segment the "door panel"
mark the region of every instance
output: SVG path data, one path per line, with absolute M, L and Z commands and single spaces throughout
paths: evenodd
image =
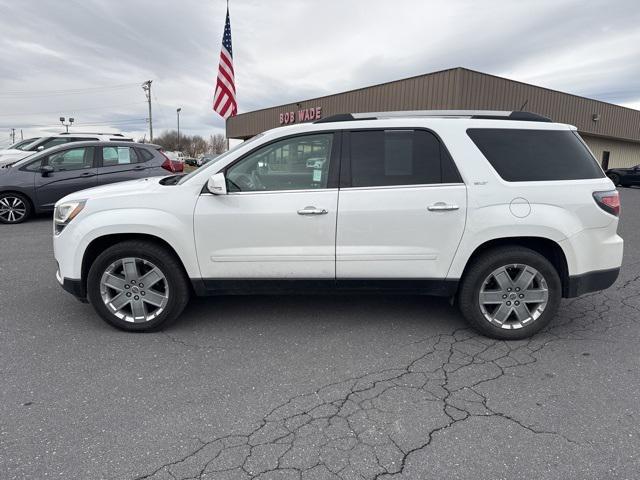
M 330 131 L 317 134 L 299 135 L 285 138 L 257 148 L 227 168 L 225 172 L 228 195 L 202 195 L 196 205 L 194 227 L 197 253 L 202 274 L 205 279 L 237 278 L 286 279 L 294 278 L 335 279 L 335 240 L 338 196 L 337 182 L 330 172 L 336 173 L 338 165 L 334 163 L 338 143 Z
M 92 187 L 97 185 L 97 169 L 94 165 L 93 154 L 93 147 L 80 147 L 54 153 L 45 159 L 43 164 L 53 167 L 54 171 L 44 176 L 40 173 L 36 173 L 35 182 L 36 195 L 40 208 L 47 210 L 53 209 L 55 202 L 67 195 L 77 191 Z
M 341 179 L 346 188 L 340 190 L 336 248 L 336 275 L 338 279 L 360 278 L 379 279 L 419 278 L 424 279 L 444 279 L 463 233 L 466 216 L 466 189 L 450 156 L 438 138 L 431 131 L 404 129 L 355 130 L 344 134 L 343 152 L 347 158 Z
M 423 278 L 440 279 L 445 278 L 463 233 L 466 216 L 466 188 L 462 184 L 383 188 L 349 188 L 340 190 L 336 253 L 336 278 Z
M 338 193 L 337 188 L 314 191 L 288 191 L 215 195 L 205 194 L 200 196 L 195 209 L 194 228 L 197 253 L 202 276 L 206 279 L 225 278 L 260 278 L 264 279 L 287 278 L 324 278 L 333 279 L 335 275 L 335 236 Z M 298 214 L 308 206 L 327 213 L 307 214 Z

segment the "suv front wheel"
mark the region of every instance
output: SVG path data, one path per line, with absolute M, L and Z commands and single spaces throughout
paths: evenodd
M 514 246 L 489 250 L 476 259 L 465 274 L 459 293 L 459 308 L 473 328 L 490 337 L 507 340 L 527 338 L 546 326 L 555 315 L 559 307 L 562 291 L 560 277 L 554 266 L 542 255 L 528 248 Z
M 118 328 L 129 331 L 156 331 L 178 317 L 188 302 L 190 291 L 182 268 L 175 256 L 164 248 L 151 242 L 139 241 L 126 241 L 108 248 L 96 258 L 91 267 L 87 279 L 87 292 L 89 300 L 97 312 L 109 323 Z

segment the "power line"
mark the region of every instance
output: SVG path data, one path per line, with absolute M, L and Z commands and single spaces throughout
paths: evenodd
M 66 95 L 89 94 L 101 91 L 123 89 L 139 85 L 139 83 L 127 83 L 125 84 L 121 84 L 109 86 L 105 86 L 81 88 L 62 90 L 51 90 L 29 91 L 8 91 L 0 92 L 0 97 L 8 97 L 21 98 L 38 97 L 56 95 Z
M 99 121 L 93 122 L 89 121 L 85 122 L 77 122 L 73 124 L 76 126 L 88 126 L 111 125 L 117 125 L 121 124 L 124 125 L 130 123 L 139 123 L 146 122 L 147 118 L 135 118 L 133 119 L 125 119 L 110 121 Z M 58 123 L 46 123 L 41 124 L 19 124 L 18 127 L 23 129 L 30 128 L 36 128 L 59 127 Z M 14 124 L 0 124 L 0 128 L 6 128 L 10 129 Z
M 105 109 L 111 109 L 115 107 L 138 105 L 141 103 L 148 103 L 145 101 L 143 102 L 136 102 L 124 104 L 116 105 L 107 105 L 96 107 L 77 109 L 79 108 L 62 108 L 55 111 L 49 112 L 40 112 L 24 113 L 4 114 L 0 114 L 0 117 L 27 116 L 38 116 L 52 114 L 58 114 L 62 111 L 68 111 L 72 112 L 87 111 Z

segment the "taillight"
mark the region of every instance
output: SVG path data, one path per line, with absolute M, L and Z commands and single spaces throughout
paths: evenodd
M 598 206 L 608 213 L 613 214 L 611 215 L 619 216 L 621 207 L 620 203 L 619 194 L 617 190 L 612 190 L 610 191 L 605 191 L 593 192 L 593 196 Z
M 170 172 L 173 173 L 183 172 L 185 166 L 181 162 L 172 160 L 160 149 L 159 152 L 165 160 L 162 164 L 161 167 Z

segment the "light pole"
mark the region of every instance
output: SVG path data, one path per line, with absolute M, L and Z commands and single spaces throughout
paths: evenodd
M 177 111 L 177 127 L 178 147 L 178 151 L 180 151 L 180 116 L 181 108 L 177 108 L 176 113 Z
M 63 126 L 65 126 L 66 130 L 66 132 L 67 134 L 69 130 L 69 126 L 71 126 L 74 121 L 74 118 L 72 117 L 69 118 L 69 123 L 65 123 L 65 117 L 59 117 L 59 119 Z

